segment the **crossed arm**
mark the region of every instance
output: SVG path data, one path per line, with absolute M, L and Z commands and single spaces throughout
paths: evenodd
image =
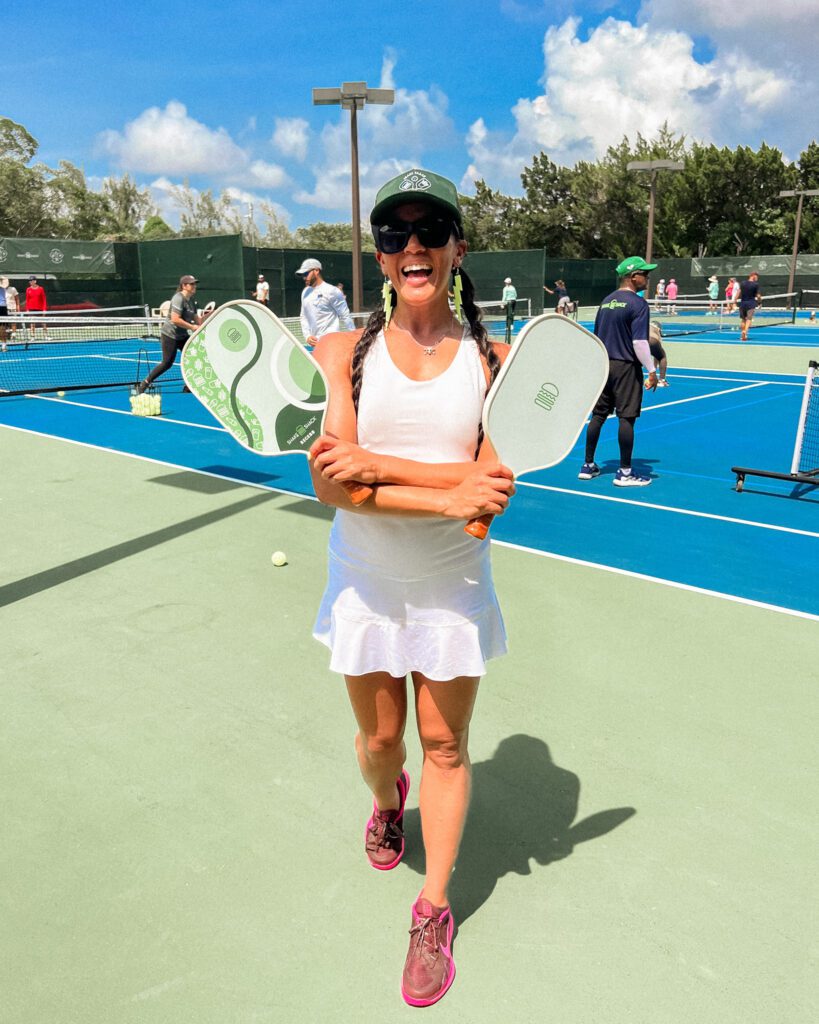
M 331 398 L 325 422 L 325 433 L 313 445 L 310 452 L 310 470 L 317 497 L 325 504 L 366 515 L 381 514 L 427 516 L 468 519 L 488 513 L 501 514 L 515 490 L 511 470 L 500 464 L 489 442 L 484 442 L 476 460 L 462 463 L 423 463 L 368 451 L 357 444 L 356 412 L 353 404 L 350 367 L 353 348 L 358 336 L 357 332 L 325 336 L 317 345 L 314 354 L 328 378 Z M 373 486 L 373 496 L 361 506 L 353 506 L 341 482 L 355 480 Z

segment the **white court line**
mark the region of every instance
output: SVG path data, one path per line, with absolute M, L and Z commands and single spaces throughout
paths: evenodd
M 586 498 L 630 505 L 678 514 L 730 523 L 819 539 L 819 533 L 721 515 L 623 498 L 610 495 L 595 494 L 590 492 L 525 481 L 518 481 L 515 486 L 524 486 L 536 489 L 579 496 Z
M 685 379 L 697 381 L 719 381 L 739 383 L 749 383 L 772 384 L 781 386 L 804 387 L 804 380 L 789 381 L 763 380 L 753 380 L 749 378 L 733 377 L 718 377 L 714 376 L 704 377 L 676 372 L 670 375 L 675 379 Z M 799 376 L 796 374 L 788 374 L 787 376 Z
M 505 547 L 571 564 L 600 570 L 669 587 L 765 610 L 772 611 L 800 618 L 819 622 L 819 615 L 741 597 L 692 585 L 672 581 L 632 571 L 562 555 L 508 542 L 493 539 L 492 544 Z
M 714 398 L 728 394 L 741 391 L 748 390 L 758 387 L 767 386 L 768 382 L 756 382 L 712 393 L 672 401 L 643 407 L 641 412 L 646 412 L 669 407 L 680 404 Z
M 101 407 L 87 403 L 47 395 L 35 394 L 28 394 L 24 397 L 70 405 L 80 408 L 127 416 L 135 415 L 129 410 L 115 409 L 108 407 Z M 163 416 L 155 416 L 140 418 L 153 420 L 152 421 L 193 427 L 199 429 L 211 430 L 228 433 L 226 429 L 220 426 L 193 423 Z
M 505 541 L 498 541 L 493 538 L 491 543 L 535 555 L 646 581 L 715 598 L 819 622 L 819 615 L 804 612 L 737 596 L 651 576 L 635 572 L 528 547 Z M 52 435 L 39 431 L 0 423 L 2 428 L 132 459 L 227 481 L 233 484 L 285 494 L 304 500 L 317 501 L 315 496 L 267 484 L 260 484 L 225 475 L 122 451 L 116 449 Z

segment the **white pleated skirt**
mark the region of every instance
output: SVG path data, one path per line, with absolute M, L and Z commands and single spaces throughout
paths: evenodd
M 487 544 L 481 553 L 468 567 L 455 568 L 419 579 L 394 579 L 350 565 L 330 553 L 328 581 L 312 635 L 331 650 L 330 671 L 354 676 L 383 671 L 400 678 L 416 670 L 432 680 L 441 681 L 463 676 L 477 677 L 485 674 L 487 661 L 506 652 L 506 633 L 493 585 Z

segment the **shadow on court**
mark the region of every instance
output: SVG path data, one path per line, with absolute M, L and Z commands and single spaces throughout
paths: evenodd
M 576 774 L 553 763 L 548 745 L 540 739 L 520 734 L 504 739 L 491 759 L 473 764 L 473 784 L 472 801 L 450 890 L 450 897 L 455 918 L 460 924 L 477 911 L 491 896 L 499 879 L 511 872 L 522 875 L 532 874 L 531 861 L 543 866 L 570 856 L 577 844 L 599 838 L 617 828 L 637 812 L 633 807 L 613 808 L 595 813 L 575 824 L 581 784 Z M 425 874 L 425 862 L 418 807 L 405 812 L 406 851 L 403 863 L 419 874 Z
M 12 604 L 100 569 L 231 517 L 270 501 L 280 499 L 279 495 L 273 492 L 254 495 L 248 499 L 167 526 L 147 534 L 114 545 L 10 583 L 0 587 L 0 607 Z

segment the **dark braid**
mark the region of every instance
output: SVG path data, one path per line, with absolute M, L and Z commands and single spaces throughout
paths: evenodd
M 490 374 L 487 392 L 495 379 L 500 369 L 500 360 L 495 351 L 486 329 L 482 322 L 482 312 L 476 304 L 474 298 L 474 285 L 466 273 L 461 269 L 463 308 L 473 337 L 478 347 L 479 353 L 486 361 Z M 479 422 L 476 458 L 484 438 L 483 424 Z
M 357 414 L 363 374 L 363 365 L 367 353 L 384 326 L 386 318 L 384 310 L 380 305 L 370 316 L 364 330 L 355 347 L 353 353 L 351 365 L 352 396 L 355 410 Z M 392 289 L 392 298 L 393 310 L 398 299 L 394 289 Z

